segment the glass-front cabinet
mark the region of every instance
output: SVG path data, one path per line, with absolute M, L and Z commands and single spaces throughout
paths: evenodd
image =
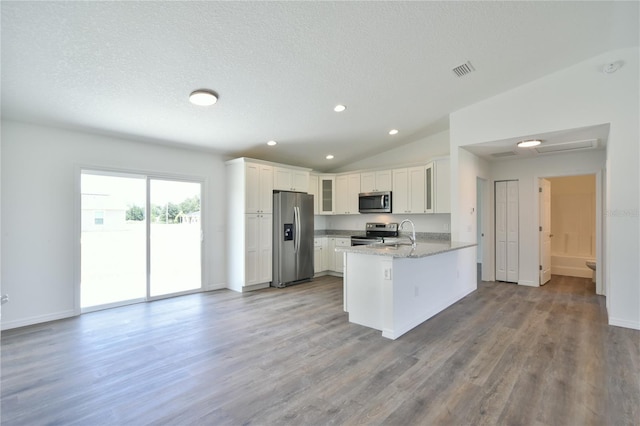
M 318 213 L 327 215 L 328 214 L 334 214 L 335 204 L 335 176 L 322 176 L 322 174 L 319 178 L 319 198 Z

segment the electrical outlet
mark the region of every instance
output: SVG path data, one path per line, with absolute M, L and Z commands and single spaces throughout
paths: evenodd
M 389 268 L 385 268 L 384 271 L 384 279 L 387 280 L 391 280 L 391 269 Z

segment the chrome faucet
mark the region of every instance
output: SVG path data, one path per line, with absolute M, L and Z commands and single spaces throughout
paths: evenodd
M 416 242 L 415 227 L 414 223 L 410 220 L 409 219 L 405 219 L 400 223 L 399 228 L 399 229 L 403 229 L 403 225 L 406 223 L 410 223 L 412 228 L 412 235 L 408 236 L 411 242 L 413 247 L 415 248 L 417 244 Z

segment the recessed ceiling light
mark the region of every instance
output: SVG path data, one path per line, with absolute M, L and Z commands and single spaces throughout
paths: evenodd
M 326 159 L 330 160 L 334 158 L 334 156 L 330 154 L 326 156 Z
M 277 145 L 277 142 L 273 140 L 271 140 L 267 142 L 267 145 L 272 146 L 273 146 Z
M 537 146 L 541 144 L 541 141 L 539 140 L 524 140 L 526 141 L 521 141 L 517 143 L 517 146 L 521 148 L 525 148 Z
M 337 112 L 342 112 L 346 110 L 346 106 L 341 104 L 334 106 L 334 111 Z
M 391 135 L 395 135 L 398 134 L 399 131 L 397 129 L 393 129 L 388 132 L 390 136 Z
M 204 89 L 200 89 L 191 93 L 189 97 L 190 102 L 196 105 L 201 106 L 210 106 L 216 103 L 218 99 L 218 94 L 210 90 Z

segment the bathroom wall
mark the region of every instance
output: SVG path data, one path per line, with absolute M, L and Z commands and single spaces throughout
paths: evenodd
M 583 175 L 552 178 L 547 179 L 551 182 L 551 223 L 552 243 L 551 247 L 552 255 L 551 264 L 552 274 L 585 277 L 591 277 L 591 271 L 585 265 L 585 261 L 596 259 L 596 194 L 595 175 Z

